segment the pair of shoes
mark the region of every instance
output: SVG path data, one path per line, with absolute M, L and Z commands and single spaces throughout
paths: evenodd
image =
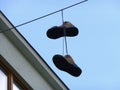
M 57 39 L 64 36 L 72 37 L 78 35 L 78 29 L 73 25 L 69 22 L 65 21 L 67 22 L 65 22 L 60 26 L 55 26 L 49 29 L 48 28 L 47 35 L 50 39 Z
M 56 54 L 58 55 L 54 55 L 53 58 L 53 62 L 57 68 L 70 74 L 73 76 L 78 77 L 80 74 L 81 76 L 82 71 L 74 62 L 71 56 L 69 55 L 61 56 L 63 55 Z
M 58 55 L 54 55 L 53 58 L 53 62 L 57 68 L 70 74 L 73 76 L 78 77 L 80 74 L 81 76 L 82 71 L 74 62 L 74 61 L 70 55 L 66 55 L 64 56 L 57 54 Z M 53 39 L 57 39 L 61 37 L 67 37 L 65 36 L 69 37 L 73 37 L 77 35 L 78 35 L 78 29 L 73 25 L 69 22 L 65 22 L 60 26 L 55 26 L 49 29 L 48 28 L 47 34 L 48 38 Z

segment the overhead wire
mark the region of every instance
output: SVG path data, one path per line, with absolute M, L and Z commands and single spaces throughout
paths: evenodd
M 38 20 L 46 17 L 59 12 L 67 9 L 80 4 L 85 2 L 89 0 L 84 0 L 82 1 L 81 1 L 77 3 L 64 8 L 53 12 L 40 17 L 34 19 L 23 23 L 15 26 L 11 28 L 0 31 L 0 33 L 4 33 L 5 32 L 16 28 L 30 23 Z

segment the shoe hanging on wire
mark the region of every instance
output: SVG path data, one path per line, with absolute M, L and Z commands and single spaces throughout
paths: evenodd
M 64 41 L 63 42 L 63 53 L 64 51 L 64 43 L 66 47 L 65 46 L 66 51 L 66 55 L 64 56 L 65 55 L 60 55 L 58 54 L 54 55 L 52 59 L 53 61 L 53 62 L 57 68 L 68 73 L 73 76 L 77 77 L 81 75 L 82 71 L 75 63 L 71 56 L 68 54 L 67 41 L 66 37 L 69 36 L 69 37 L 76 36 L 78 33 L 78 29 L 69 22 L 64 22 L 63 25 L 59 26 L 59 27 L 57 26 L 53 27 L 47 31 L 47 36 L 52 39 L 56 39 L 62 37 L 63 37 Z
M 63 37 L 63 55 L 59 55 L 59 54 L 53 56 L 53 62 L 57 68 L 70 74 L 73 76 L 78 77 L 80 74 L 81 76 L 82 71 L 74 62 L 74 61 L 70 55 L 68 53 L 67 42 L 67 38 L 65 37 L 72 37 L 77 36 L 79 32 L 78 31 L 78 30 L 74 25 L 69 22 L 65 21 L 64 23 L 63 10 L 61 10 L 62 21 L 62 25 L 60 26 L 55 26 L 49 29 L 48 30 L 46 34 L 47 34 L 48 38 L 53 39 L 57 39 L 61 37 Z M 66 54 L 64 57 L 64 46 L 65 45 Z
M 67 21 L 63 22 L 63 24 L 61 26 L 55 26 L 49 29 L 48 29 L 48 31 L 47 31 L 47 36 L 48 36 L 48 38 L 50 38 L 50 39 L 57 39 L 61 37 L 67 36 L 66 37 L 73 37 L 78 35 L 78 28 L 77 28 L 74 25 Z M 64 31 L 65 30 L 65 31 Z M 65 33 L 64 32 L 65 32 Z M 65 35 L 66 34 L 66 35 Z
M 61 56 L 63 55 L 56 54 L 58 55 L 54 55 L 53 58 L 53 62 L 57 68 L 70 74 L 73 76 L 77 77 L 81 75 L 82 71 L 75 63 L 71 56 L 69 55 Z
M 64 51 L 64 45 L 65 43 L 66 55 L 62 54 L 64 55 L 60 55 L 58 54 L 54 55 L 52 59 L 54 64 L 58 69 L 66 72 L 73 76 L 77 77 L 81 75 L 82 71 L 75 63 L 71 56 L 68 54 L 67 41 L 66 37 L 68 36 L 69 37 L 73 37 L 77 35 L 78 35 L 78 29 L 73 25 L 69 22 L 62 22 L 64 23 L 60 26 L 55 26 L 51 28 L 47 31 L 47 36 L 52 39 L 57 39 L 61 37 L 63 37 L 64 41 L 63 39 L 63 53 Z

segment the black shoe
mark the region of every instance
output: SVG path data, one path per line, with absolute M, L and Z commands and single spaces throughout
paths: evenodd
M 71 64 L 73 63 L 69 63 L 72 61 L 68 62 L 68 60 L 71 59 L 73 59 L 69 56 L 65 57 L 67 56 L 64 57 L 60 55 L 56 55 L 54 56 L 53 57 L 53 62 L 57 68 L 70 74 L 73 76 L 78 77 L 80 74 L 81 76 L 82 71 L 75 63 Z M 70 58 L 68 59 L 66 58 Z M 74 62 L 74 61 L 73 60 L 73 62 Z
M 72 37 L 78 35 L 78 29 L 69 22 L 64 22 L 63 25 L 59 26 L 55 26 L 49 29 L 48 28 L 47 35 L 47 36 L 52 39 L 57 39 L 64 36 Z M 64 32 L 64 30 L 65 30 L 65 31 Z

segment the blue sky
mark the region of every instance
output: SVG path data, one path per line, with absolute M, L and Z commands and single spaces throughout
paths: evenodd
M 118 0 L 88 0 L 88 1 L 84 3 L 68 9 L 64 11 L 64 19 L 65 21 L 69 21 L 75 25 L 79 30 L 79 35 L 75 37 L 69 38 L 68 36 L 68 39 L 67 37 L 69 54 L 73 57 L 77 65 L 81 68 L 83 72 L 82 72 L 81 76 L 77 77 L 74 77 L 65 72 L 58 70 L 54 65 L 52 61 L 52 59 L 53 55 L 58 54 L 62 54 L 62 44 L 63 38 L 59 38 L 58 40 L 54 40 L 47 38 L 46 34 L 47 30 L 53 26 L 58 25 L 58 26 L 62 24 L 61 13 L 61 12 L 55 14 L 23 26 L 17 28 L 19 31 L 29 42 L 43 58 L 53 70 L 61 79 L 71 90 L 120 90 L 120 69 L 119 71 L 120 65 L 120 40 L 119 42 L 120 36 L 120 1 Z M 63 8 L 70 5 L 80 2 L 80 0 L 42 0 L 44 1 L 36 0 L 1 0 L 0 3 L 0 9 L 15 26 L 25 22 L 42 16 L 55 11 Z

